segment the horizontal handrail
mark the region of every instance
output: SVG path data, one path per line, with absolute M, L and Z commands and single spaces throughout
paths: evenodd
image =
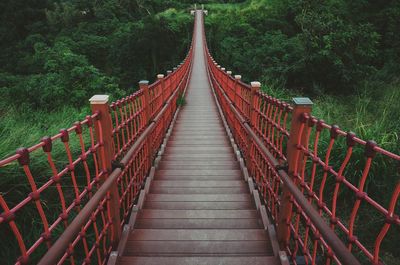
M 290 191 L 294 198 L 307 215 L 326 241 L 331 247 L 333 251 L 337 256 L 340 261 L 344 264 L 353 265 L 359 265 L 360 263 L 347 248 L 342 241 L 326 223 L 315 209 L 309 203 L 307 199 L 297 187 L 284 170 L 276 170 L 283 183 Z M 281 165 L 275 158 L 253 130 L 246 119 L 239 112 L 226 94 L 218 84 L 216 89 L 219 89 L 227 102 L 228 102 L 231 109 L 235 114 L 240 122 L 243 123 L 244 127 L 247 131 L 248 135 L 254 140 L 263 153 L 267 158 L 269 163 L 274 169 Z
M 81 230 L 83 225 L 86 223 L 98 206 L 100 202 L 105 196 L 108 192 L 113 183 L 117 180 L 122 171 L 119 167 L 113 171 L 108 177 L 107 179 L 98 190 L 85 206 L 69 225 L 58 239 L 50 249 L 46 253 L 37 265 L 52 265 L 57 264 L 62 255 L 66 252 L 65 251 Z
M 56 264 L 60 257 L 64 254 L 70 243 L 79 233 L 82 227 L 89 219 L 96 208 L 100 203 L 120 176 L 124 169 L 129 163 L 151 133 L 155 128 L 157 123 L 161 120 L 171 104 L 175 103 L 177 96 L 180 91 L 177 88 L 172 94 L 162 107 L 162 108 L 137 139 L 119 162 L 119 168 L 115 168 L 98 190 L 81 211 L 74 219 L 72 223 L 68 226 L 64 232 L 55 243 L 42 258 L 38 264 L 39 265 L 51 265 Z M 181 79 L 178 86 L 179 88 L 186 80 Z M 191 67 L 189 67 L 186 74 L 189 74 Z M 186 82 L 185 87 L 186 89 L 187 84 Z
M 51 265 L 56 264 L 59 259 L 68 247 L 70 243 L 79 233 L 82 227 L 89 219 L 96 208 L 115 182 L 122 172 L 123 168 L 128 165 L 133 156 L 138 150 L 154 128 L 156 123 L 165 112 L 177 92 L 176 90 L 166 104 L 157 116 L 139 137 L 132 146 L 120 162 L 120 168 L 116 168 L 112 172 L 94 195 L 74 219 L 55 243 L 46 253 L 38 264 L 41 265 Z

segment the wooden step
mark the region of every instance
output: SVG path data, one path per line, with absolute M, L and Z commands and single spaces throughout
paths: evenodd
M 181 165 L 178 165 L 169 163 L 165 163 L 161 162 L 158 167 L 160 170 L 171 169 L 179 169 L 200 170 L 208 170 L 229 169 L 240 169 L 240 167 L 238 163 L 231 163 L 230 165 L 218 164 L 217 163 L 213 164 L 208 164 L 199 162 L 195 164 L 189 164 L 181 163 Z
M 254 218 L 258 218 L 258 212 L 255 210 L 169 210 L 147 209 L 142 209 L 140 212 L 140 218 L 155 218 L 180 219 L 184 218 L 193 219 L 195 218 L 200 219 L 208 219 L 212 218 L 217 219 L 232 219 L 236 218 L 243 219 Z
M 197 145 L 204 146 L 206 145 L 211 146 L 227 146 L 229 143 L 228 138 L 223 138 L 225 139 L 220 139 L 214 140 L 216 139 L 202 140 L 195 141 L 191 140 L 181 140 L 177 139 L 169 141 L 167 145 L 168 147 L 185 145 L 190 146 L 199 146 Z
M 142 218 L 140 214 L 135 224 L 135 228 L 142 229 L 252 229 L 263 228 L 261 220 L 256 218 L 238 219 L 239 218 L 231 219 L 227 218 L 221 219 L 210 218 L 194 219 L 193 218 L 179 219 L 166 218 L 162 219 L 154 219 Z
M 202 134 L 195 134 L 197 135 L 192 134 L 188 134 L 180 135 L 172 133 L 169 139 L 170 140 L 193 140 L 191 141 L 204 140 L 210 139 L 217 140 L 215 139 L 223 140 L 228 139 L 228 136 L 225 134 L 211 135 L 213 136 Z
M 161 241 L 128 241 L 125 250 L 124 255 L 133 256 L 187 256 L 188 254 L 193 255 L 205 256 L 226 255 L 240 256 L 247 255 L 271 255 L 272 253 L 271 247 L 268 241 L 263 241 L 258 241 L 167 241 L 169 242 Z
M 180 180 L 193 181 L 197 181 L 201 180 L 208 181 L 216 180 L 221 181 L 243 180 L 243 177 L 239 175 L 235 176 L 236 175 L 221 175 L 217 176 L 207 175 L 190 176 L 184 175 L 158 175 L 153 178 L 156 180 L 169 180 L 167 181 L 174 180 Z
M 242 172 L 238 169 L 222 169 L 218 170 L 206 169 L 191 170 L 185 169 L 169 169 L 167 170 L 157 170 L 156 172 L 156 176 L 178 176 L 176 175 L 185 176 L 241 176 Z
M 232 161 L 236 159 L 235 155 L 232 153 L 223 154 L 219 153 L 221 154 L 171 154 L 167 156 L 162 156 L 162 161 L 177 160 L 223 160 L 227 160 Z
M 236 158 L 233 154 L 229 154 L 225 156 L 213 156 L 206 154 L 202 155 L 204 156 L 198 155 L 194 155 L 188 156 L 190 155 L 184 156 L 163 156 L 161 162 L 174 161 L 188 161 L 186 162 L 195 161 L 201 161 L 199 162 L 206 161 L 214 162 L 219 161 L 223 161 L 236 162 L 237 164 Z
M 178 152 L 182 154 L 211 154 L 209 155 L 218 154 L 233 153 L 233 149 L 228 147 L 212 148 L 208 149 L 203 147 L 171 147 L 166 149 L 164 155 L 168 155 L 175 152 Z
M 197 188 L 185 187 L 181 188 L 171 187 L 159 187 L 152 185 L 150 191 L 153 194 L 238 194 L 249 193 L 249 191 L 248 187 L 244 186 L 240 187 L 209 187 Z
M 175 160 L 170 160 L 168 161 L 162 161 L 159 165 L 161 170 L 163 166 L 164 166 L 185 167 L 190 166 L 204 167 L 217 166 L 228 168 L 235 168 L 239 169 L 239 163 L 236 161 L 229 161 L 213 160 L 215 161 L 209 160 L 193 160 L 189 161 Z
M 156 201 L 173 202 L 177 201 L 196 202 L 206 202 L 227 201 L 231 202 L 238 201 L 236 202 L 248 201 L 252 201 L 252 197 L 248 194 L 195 194 L 191 195 L 187 194 L 147 194 L 146 197 L 146 201 Z
M 153 186 L 158 187 L 189 187 L 193 188 L 195 187 L 199 188 L 208 187 L 241 187 L 246 186 L 246 182 L 238 180 L 234 181 L 231 180 L 227 181 L 218 181 L 214 180 L 210 181 L 203 180 L 195 181 L 190 181 L 186 180 L 176 181 L 154 180 L 152 183 Z
M 204 241 L 232 241 L 236 240 L 241 241 L 256 241 L 260 240 L 264 241 L 268 240 L 268 238 L 265 230 L 261 229 L 189 229 L 191 230 L 183 229 L 134 229 L 129 236 L 128 241 L 141 241 L 145 240 L 162 241 L 168 240 L 175 241 L 185 241 L 189 240 Z
M 231 210 L 250 209 L 254 209 L 254 204 L 250 201 L 244 201 L 240 202 L 222 201 L 203 202 L 203 201 L 198 202 L 194 202 L 178 201 L 171 203 L 172 202 L 156 201 L 145 201 L 143 208 L 146 209 L 153 209 L 176 210 Z
M 122 257 L 118 260 L 118 264 L 123 265 L 130 265 L 134 264 L 143 265 L 204 265 L 277 265 L 279 264 L 275 257 L 268 256 L 257 256 L 235 257 L 218 256 L 212 257 L 197 256 L 167 257 L 134 257 L 126 256 Z

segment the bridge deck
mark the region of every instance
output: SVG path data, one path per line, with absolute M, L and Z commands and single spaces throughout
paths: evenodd
M 143 207 L 138 213 L 134 228 L 130 233 L 123 252 L 117 264 L 258 264 L 278 264 L 273 254 L 270 239 L 263 225 L 239 166 L 225 131 L 208 81 L 204 56 L 201 14 L 198 10 L 194 63 L 186 98 L 186 103 L 180 112 L 162 159 L 158 167 L 149 193 L 146 197 Z

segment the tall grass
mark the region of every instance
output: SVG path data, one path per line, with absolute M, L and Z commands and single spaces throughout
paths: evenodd
M 51 136 L 57 134 L 61 128 L 68 128 L 76 121 L 82 120 L 91 111 L 87 108 L 79 110 L 68 106 L 52 113 L 42 112 L 33 112 L 28 109 L 11 107 L 7 110 L 3 105 L 0 115 L 0 160 L 13 155 L 18 147 L 29 147 L 40 142 L 41 138 L 45 136 Z M 0 168 L 0 192 L 10 208 L 21 202 L 32 191 L 24 172 L 16 161 Z M 35 205 L 29 204 L 16 213 L 16 223 L 24 237 L 24 241 L 29 248 L 33 242 L 39 238 L 43 232 L 43 227 Z M 17 243 L 8 225 L 2 224 L 0 228 L 0 233 L 6 240 L 0 240 L 0 259 L 2 264 L 13 264 L 20 253 Z M 30 153 L 30 169 L 39 188 L 50 179 L 52 174 L 47 161 L 46 156 L 41 149 Z M 41 194 L 41 202 L 47 218 L 51 224 L 62 211 L 59 196 L 55 189 L 52 185 Z M 57 140 L 53 143 L 52 154 L 56 167 L 60 170 L 68 163 L 65 148 L 61 141 Z M 73 186 L 69 176 L 64 176 L 62 183 L 65 199 L 69 204 L 74 198 Z M 81 190 L 87 185 L 83 167 L 80 162 L 76 168 L 77 182 Z M 77 158 L 81 153 L 78 140 L 72 132 L 69 143 L 71 148 L 73 158 Z M 31 263 L 37 261 L 46 250 L 46 246 L 41 246 L 31 257 Z M 87 129 L 84 129 L 83 135 L 86 148 L 90 145 Z M 54 240 L 63 230 L 59 225 L 52 235 Z M 93 173 L 91 158 L 87 158 L 91 173 Z M 74 212 L 70 212 L 69 221 L 73 220 Z

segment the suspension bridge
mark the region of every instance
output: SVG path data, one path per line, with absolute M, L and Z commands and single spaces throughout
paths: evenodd
M 214 60 L 207 47 L 203 19 L 204 10 L 192 11 L 195 18 L 192 43 L 184 61 L 166 75 L 158 74 L 156 82 L 140 81 L 138 92 L 111 103 L 107 95 L 95 95 L 90 100 L 92 114 L 56 135 L 43 138 L 39 143 L 29 148 L 19 148 L 15 154 L 0 161 L 0 168 L 14 165 L 27 182 L 29 189 L 22 192 L 18 201 L 8 199 L 5 194 L 0 195 L 0 217 L 1 239 L 14 246 L 13 250 L 4 252 L 16 257 L 11 264 L 149 264 L 283 264 L 381 264 L 385 245 L 397 242 L 387 242 L 391 234 L 398 231 L 400 224 L 398 200 L 400 192 L 400 182 L 393 188 L 390 202 L 381 202 L 367 193 L 365 187 L 377 156 L 398 164 L 400 156 L 380 148 L 375 142 L 362 140 L 353 133 L 342 131 L 337 125 L 330 125 L 312 115 L 312 102 L 307 98 L 296 98 L 287 103 L 260 92 L 260 82 L 243 83 L 240 75 L 233 75 Z M 369 237 L 358 237 L 356 228 L 364 224 L 360 214 L 364 208 L 378 216 L 377 232 Z M 362 150 L 364 159 L 359 164 L 359 179 L 346 178 L 346 172 L 357 170 L 349 167 L 355 150 Z M 345 154 L 343 159 L 335 161 L 336 144 L 344 142 L 339 151 Z M 35 161 L 41 159 L 46 169 L 37 171 Z M 27 214 L 35 220 L 28 224 L 23 217 Z M 322 139 L 327 139 L 327 145 L 322 145 Z M 32 233 L 33 228 L 41 233 Z

